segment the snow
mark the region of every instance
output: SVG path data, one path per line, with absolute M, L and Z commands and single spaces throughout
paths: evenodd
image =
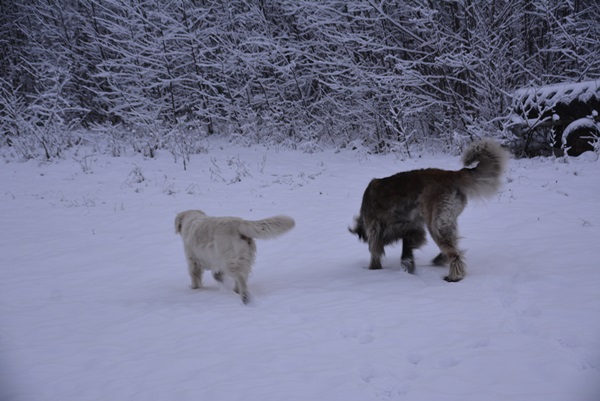
M 586 102 L 593 97 L 600 98 L 600 80 L 593 80 L 575 83 L 565 83 L 551 84 L 538 87 L 527 87 L 516 90 L 513 97 L 521 106 L 525 110 L 539 107 L 539 103 L 544 103 L 545 107 L 550 108 L 554 107 L 558 101 L 568 103 L 576 99 Z
M 151 160 L 138 155 L 115 158 L 91 153 L 51 163 L 5 161 L 1 169 L 0 214 L 0 396 L 1 401 L 140 400 L 261 400 L 492 400 L 594 401 L 600 399 L 600 276 L 598 242 L 600 235 L 600 167 L 597 159 L 512 159 L 502 191 L 490 201 L 469 203 L 459 221 L 469 275 L 458 284 L 442 281 L 447 269 L 428 264 L 438 252 L 431 241 L 416 253 L 417 275 L 409 275 L 399 268 L 400 246 L 388 247 L 383 271 L 368 271 L 368 247 L 347 231 L 369 180 L 404 170 L 427 167 L 459 169 L 459 157 L 427 153 L 411 160 L 349 151 L 305 153 L 273 147 L 238 147 L 215 139 L 207 143 L 208 153 L 192 156 L 187 172 L 166 152 Z M 251 220 L 284 213 L 296 218 L 296 228 L 280 238 L 258 242 L 258 257 L 248 286 L 254 299 L 245 307 L 228 280 L 223 286 L 207 275 L 203 290 L 190 290 L 180 238 L 173 231 L 174 214 L 193 207 L 214 215 L 237 215 Z
M 564 131 L 562 135 L 562 145 L 563 147 L 567 146 L 567 141 L 570 135 L 574 132 L 583 128 L 588 128 L 590 133 L 590 134 L 585 136 L 585 138 L 593 138 L 593 132 L 600 132 L 600 124 L 596 123 L 592 118 L 581 118 L 574 121 L 567 126 Z

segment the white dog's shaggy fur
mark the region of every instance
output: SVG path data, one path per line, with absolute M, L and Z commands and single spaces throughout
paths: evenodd
M 256 221 L 243 220 L 237 217 L 211 217 L 199 210 L 188 210 L 178 214 L 175 219 L 175 231 L 181 235 L 193 289 L 202 287 L 202 275 L 204 270 L 211 270 L 215 279 L 221 282 L 224 274 L 232 276 L 235 281 L 235 292 L 239 294 L 244 304 L 248 303 L 250 298 L 247 287 L 247 280 L 254 262 L 256 253 L 256 245 L 254 239 L 265 239 L 277 237 L 292 229 L 295 224 L 294 220 L 287 216 L 276 216 Z

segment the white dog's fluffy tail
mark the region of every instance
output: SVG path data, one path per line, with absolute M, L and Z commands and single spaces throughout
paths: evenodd
M 274 238 L 281 235 L 290 230 L 295 226 L 295 221 L 290 217 L 284 215 L 280 215 L 256 221 L 242 220 L 239 225 L 239 231 L 241 234 L 250 238 L 261 239 L 265 239 Z
M 465 167 L 477 162 L 476 166 L 468 170 L 468 175 L 465 176 L 466 180 L 463 181 L 462 189 L 470 196 L 486 198 L 491 196 L 497 192 L 501 184 L 501 177 L 505 170 L 508 156 L 507 152 L 496 142 L 490 139 L 485 139 L 480 141 L 473 143 L 467 148 L 462 158 Z

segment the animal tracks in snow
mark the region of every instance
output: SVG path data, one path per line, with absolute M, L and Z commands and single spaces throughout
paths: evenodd
M 376 398 L 384 400 L 401 399 L 406 399 L 414 389 L 423 386 L 423 383 L 433 377 L 441 377 L 449 375 L 453 368 L 457 367 L 461 362 L 460 358 L 449 355 L 438 356 L 432 355 L 425 356 L 418 352 L 410 352 L 398 359 L 397 364 L 391 365 L 387 363 L 379 365 L 375 362 L 365 363 L 358 368 L 358 376 L 364 385 L 368 386 Z
M 411 389 L 410 382 L 418 378 L 418 374 L 412 371 L 402 372 L 395 372 L 385 368 L 376 366 L 372 364 L 365 364 L 359 368 L 358 374 L 362 382 L 370 386 L 375 396 L 379 399 L 394 399 L 399 398 L 407 394 Z
M 361 344 L 369 344 L 376 340 L 373 333 L 373 327 L 369 327 L 361 330 L 357 329 L 343 329 L 340 333 L 343 338 L 349 340 L 354 340 Z

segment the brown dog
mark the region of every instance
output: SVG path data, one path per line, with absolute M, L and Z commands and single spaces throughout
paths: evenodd
M 405 270 L 412 274 L 415 268 L 413 250 L 423 245 L 426 241 L 425 226 L 442 252 L 432 261 L 436 265 L 450 263 L 449 274 L 444 280 L 451 282 L 460 281 L 465 275 L 465 266 L 461 253 L 457 247 L 457 219 L 471 197 L 487 198 L 493 196 L 499 189 L 508 154 L 493 140 L 483 140 L 469 145 L 462 158 L 465 168 L 458 171 L 451 171 L 436 169 L 426 169 L 401 172 L 387 178 L 373 179 L 365 190 L 359 216 L 355 218 L 355 227 L 348 229 L 369 245 L 371 256 L 369 269 L 381 269 L 381 257 L 384 253 L 384 247 L 402 239 L 403 243 L 401 263 Z M 472 168 L 466 167 L 476 162 L 479 164 Z

